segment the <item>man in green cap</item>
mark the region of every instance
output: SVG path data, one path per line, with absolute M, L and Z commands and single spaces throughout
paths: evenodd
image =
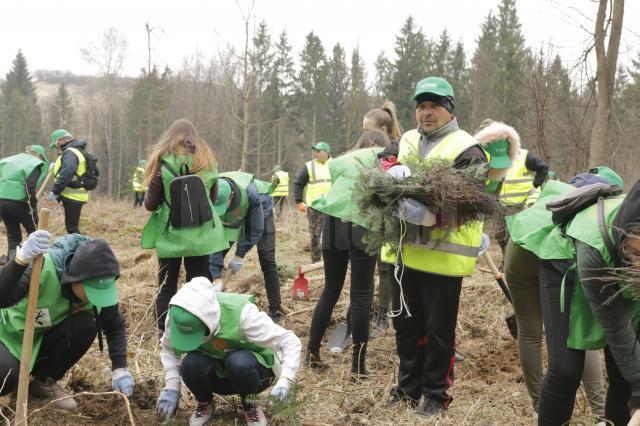
M 398 384 L 391 390 L 390 405 L 410 405 L 419 416 L 433 416 L 445 412 L 453 398 L 446 392 L 452 386 L 455 360 L 455 332 L 460 294 L 463 277 L 471 275 L 481 248 L 483 223 L 480 219 L 461 224 L 457 223 L 455 211 L 452 215 L 441 212 L 436 225 L 426 228 L 414 224 L 403 238 L 398 258 L 383 248 L 382 261 L 395 263 L 401 272 L 399 282 L 392 283 L 392 304 L 394 312 L 393 323 L 396 333 L 396 346 L 399 359 Z M 472 136 L 459 128 L 454 112 L 454 92 L 450 84 L 442 77 L 428 77 L 417 83 L 414 97 L 417 127 L 405 133 L 399 141 L 398 161 L 406 166 L 414 159 L 448 161 L 455 170 L 488 162 L 485 153 Z
M 134 172 L 132 179 L 132 183 L 134 195 L 134 208 L 139 206 L 141 207 L 144 200 L 145 193 L 147 189 L 143 182 L 144 178 L 145 169 L 147 165 L 147 160 L 139 160 L 139 163 Z
M 309 223 L 310 243 L 311 258 L 312 262 L 317 262 L 321 260 L 321 252 L 320 239 L 322 231 L 323 221 L 323 214 L 310 207 L 313 201 L 325 196 L 329 191 L 331 187 L 331 178 L 329 170 L 330 154 L 330 146 L 325 142 L 319 142 L 311 146 L 314 158 L 306 163 L 305 167 L 300 170 L 294 182 L 294 194 L 297 210 L 302 213 L 307 213 Z
M 280 165 L 276 165 L 273 169 L 273 174 L 271 179 L 271 183 L 273 187 L 271 194 L 271 196 L 273 199 L 275 209 L 277 209 L 280 215 L 281 215 L 289 193 L 289 176 L 288 172 L 282 170 Z
M 124 319 L 118 308 L 118 297 L 116 281 L 120 274 L 118 261 L 106 241 L 73 234 L 59 238 L 50 246 L 51 235 L 47 231 L 39 230 L 31 234 L 9 262 L 0 272 L 0 374 L 5 380 L 0 390 L 0 396 L 17 388 L 28 295 L 31 272 L 31 262 L 38 255 L 43 254 L 44 262 L 40 277 L 32 357 L 31 374 L 33 378 L 30 388 L 31 394 L 53 401 L 61 409 L 74 410 L 77 406 L 76 401 L 65 393 L 58 382 L 86 353 L 97 336 L 100 350 L 102 351 L 102 332 L 106 335 L 112 367 L 112 389 L 131 397 L 134 386 L 134 380 L 127 367 L 127 339 Z
M 54 165 L 53 172 L 56 179 L 51 191 L 47 196 L 47 200 L 62 202 L 65 214 L 65 226 L 68 233 L 80 233 L 79 223 L 82 207 L 89 200 L 88 186 L 85 182 L 90 171 L 85 141 L 75 139 L 66 129 L 57 129 L 51 133 L 50 148 L 57 148 L 59 153 Z
M 36 193 L 46 177 L 49 165 L 45 149 L 39 145 L 32 145 L 27 147 L 26 151 L 0 160 L 0 215 L 6 226 L 8 245 L 8 252 L 5 262 L 15 255 L 16 248 L 22 240 L 21 224 L 29 235 L 37 229 L 38 218 Z
M 182 381 L 195 397 L 198 406 L 188 421 L 191 426 L 202 426 L 212 418 L 214 395 L 240 395 L 242 400 L 241 410 L 248 426 L 266 426 L 266 420 L 261 408 L 249 396 L 259 394 L 275 383 L 270 393 L 271 397 L 284 401 L 287 397 L 300 363 L 301 342 L 293 332 L 277 325 L 253 304 L 253 296 L 229 293 L 219 293 L 205 277 L 197 277 L 184 285 L 171 300 L 161 344 L 160 356 L 165 376 L 165 385 L 157 401 L 156 410 L 166 422 L 174 413 L 179 405 Z

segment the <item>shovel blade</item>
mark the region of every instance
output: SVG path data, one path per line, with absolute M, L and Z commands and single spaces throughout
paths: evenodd
M 351 342 L 351 331 L 349 325 L 344 323 L 338 324 L 333 332 L 330 336 L 327 342 L 327 348 L 332 352 L 338 353 L 343 351 Z
M 509 330 L 509 331 L 513 338 L 517 340 L 518 334 L 518 328 L 516 318 L 514 313 L 511 314 L 505 317 L 505 321 Z
M 309 284 L 307 279 L 303 275 L 299 275 L 294 281 L 292 289 L 292 298 L 295 300 L 307 301 L 309 297 L 308 292 L 308 288 Z

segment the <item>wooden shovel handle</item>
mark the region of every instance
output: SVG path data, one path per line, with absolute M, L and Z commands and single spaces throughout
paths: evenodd
M 53 175 L 53 171 L 49 171 L 46 176 L 45 179 L 40 186 L 40 187 L 37 193 L 36 198 L 40 198 L 41 197 Z
M 30 280 L 26 315 L 19 375 L 19 380 L 17 397 L 15 425 L 22 423 L 26 425 L 27 403 L 27 396 L 28 392 L 35 323 L 35 316 L 39 292 L 39 284 L 42 266 L 44 260 L 42 255 L 37 255 L 33 262 Z M 50 210 L 43 207 L 40 212 L 38 230 L 45 230 L 48 226 Z
M 304 273 L 320 269 L 322 269 L 324 265 L 324 261 L 322 261 L 307 265 L 302 265 L 298 267 L 299 273 L 305 274 Z

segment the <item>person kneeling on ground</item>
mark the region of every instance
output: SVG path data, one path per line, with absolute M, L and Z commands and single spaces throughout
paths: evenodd
M 197 277 L 183 286 L 171 300 L 164 333 L 161 340 L 162 349 L 160 355 L 165 374 L 165 386 L 157 400 L 156 411 L 168 420 L 178 407 L 182 380 L 197 399 L 197 408 L 190 418 L 189 425 L 203 425 L 211 418 L 213 409 L 213 394 L 226 395 L 240 395 L 242 399 L 242 410 L 248 426 L 266 425 L 266 419 L 260 407 L 246 398 L 250 395 L 255 395 L 265 390 L 277 379 L 270 395 L 283 401 L 287 398 L 290 385 L 294 380 L 300 362 L 301 342 L 294 333 L 277 325 L 252 303 L 253 297 L 249 295 L 216 292 L 211 282 L 203 277 Z
M 102 351 L 102 330 L 106 335 L 112 367 L 112 389 L 131 397 L 135 382 L 127 367 L 127 342 L 124 318 L 118 308 L 118 295 L 115 283 L 120 274 L 118 260 L 105 240 L 89 238 L 78 234 L 71 234 L 57 239 L 49 249 L 51 236 L 47 231 L 39 230 L 29 235 L 23 246 L 18 248 L 16 255 L 0 272 L 0 369 L 0 375 L 4 380 L 0 396 L 8 393 L 17 388 L 27 305 L 27 297 L 32 270 L 31 262 L 37 255 L 44 254 L 43 268 L 41 272 L 33 346 L 31 372 L 33 379 L 30 388 L 31 393 L 49 400 L 55 400 L 59 408 L 70 410 L 78 408 L 74 398 L 61 399 L 67 397 L 58 382 L 68 370 L 82 358 L 98 335 L 100 347 Z

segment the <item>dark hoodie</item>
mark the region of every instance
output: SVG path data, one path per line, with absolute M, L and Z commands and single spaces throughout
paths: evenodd
M 619 293 L 620 287 L 617 283 L 612 284 L 609 278 L 609 267 L 603 259 L 597 250 L 576 240 L 577 267 L 584 293 L 595 317 L 601 323 L 609 347 L 617 366 L 625 380 L 631 384 L 631 397 L 628 402 L 630 408 L 640 408 L 640 348 L 636 330 L 625 308 L 624 301 Z M 640 222 L 640 180 L 632 187 L 622 204 L 613 222 L 613 240 L 618 255 L 622 258 L 622 246 L 627 232 Z
M 59 195 L 65 188 L 70 186 L 73 178 L 76 174 L 79 163 L 77 156 L 67 148 L 76 148 L 84 151 L 86 147 L 86 142 L 81 140 L 76 140 L 74 139 L 61 147 L 62 151 L 61 167 L 56 175 L 56 180 L 52 188 L 52 192 L 56 195 Z
M 107 243 L 103 240 L 94 240 L 78 234 L 70 234 L 56 240 L 52 245 L 49 251 L 49 255 L 52 260 L 58 276 L 61 280 L 61 294 L 72 303 L 82 303 L 72 291 L 68 284 L 79 282 L 89 278 L 109 275 L 114 276 L 119 276 L 119 267 L 116 259 Z M 109 354 L 112 364 L 112 369 L 127 367 L 127 345 L 125 321 L 117 305 L 101 309 L 96 321 L 107 338 Z M 31 272 L 31 266 L 22 266 L 13 261 L 9 261 L 0 271 L 0 308 L 6 308 L 14 305 L 28 295 Z

